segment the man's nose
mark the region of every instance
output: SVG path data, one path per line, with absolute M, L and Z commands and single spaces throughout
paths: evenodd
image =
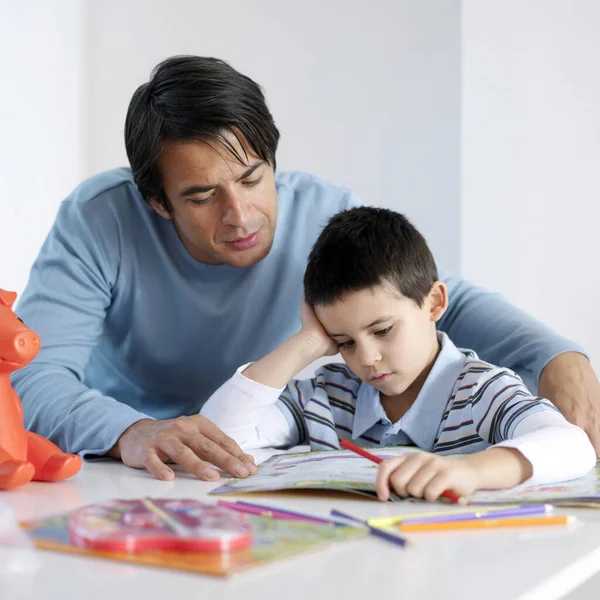
M 238 228 L 245 228 L 248 223 L 249 207 L 248 203 L 237 195 L 231 192 L 225 192 L 225 208 L 223 214 L 223 224 Z

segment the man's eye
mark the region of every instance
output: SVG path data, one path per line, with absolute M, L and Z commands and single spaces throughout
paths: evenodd
M 262 177 L 262 176 L 257 178 L 256 179 L 243 181 L 243 185 L 246 187 L 253 187 L 255 186 L 261 181 Z
M 388 334 L 392 331 L 393 327 L 394 326 L 390 326 L 386 328 L 375 332 L 374 331 L 374 335 L 381 337 L 382 337 Z
M 204 205 L 210 202 L 212 195 L 211 197 L 202 199 L 191 199 L 190 202 L 195 205 L 198 206 Z

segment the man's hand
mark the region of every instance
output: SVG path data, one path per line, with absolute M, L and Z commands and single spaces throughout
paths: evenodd
M 213 481 L 219 478 L 219 472 L 203 461 L 208 461 L 235 477 L 244 477 L 257 472 L 253 458 L 242 451 L 237 444 L 210 421 L 201 415 L 192 415 L 169 420 L 156 420 L 144 419 L 135 423 L 126 429 L 108 455 L 115 458 L 120 458 L 124 464 L 136 468 L 145 468 L 156 477 L 163 480 L 173 480 L 174 474 L 166 463 L 170 461 L 179 465 L 202 480 Z
M 540 380 L 538 394 L 553 402 L 567 420 L 580 427 L 587 433 L 598 455 L 600 455 L 600 384 L 588 360 L 584 355 L 573 352 L 558 355 L 548 363 L 542 372 Z

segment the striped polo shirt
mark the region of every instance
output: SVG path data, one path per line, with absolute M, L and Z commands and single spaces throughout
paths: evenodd
M 477 452 L 502 441 L 512 439 L 516 426 L 524 419 L 540 411 L 558 411 L 549 400 L 532 396 L 520 378 L 510 370 L 492 365 L 479 359 L 474 352 L 457 348 L 444 333 L 438 332 L 441 350 L 415 402 L 399 420 L 393 424 L 387 417 L 379 398 L 379 391 L 361 380 L 344 364 L 330 364 L 317 369 L 314 379 L 290 381 L 276 402 L 292 428 L 293 445 L 310 444 L 312 450 L 339 448 L 339 439 L 352 440 L 362 446 L 414 445 L 421 449 L 440 454 Z

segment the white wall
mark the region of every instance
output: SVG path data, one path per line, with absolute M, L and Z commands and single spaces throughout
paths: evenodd
M 510 300 L 585 346 L 600 372 L 600 279 L 597 266 L 600 253 L 600 72 L 600 3 L 595 0 L 503 0 L 464 0 L 462 24 L 463 67 L 462 74 L 462 141 L 461 268 L 463 275 L 485 286 L 505 293 Z
M 83 172 L 81 165 L 82 16 L 79 0 L 30 0 L 26 2 L 0 0 L 0 62 L 1 66 L 0 121 L 1 140 L 0 145 L 0 287 L 21 292 L 25 285 L 30 267 L 53 221 L 60 200 L 76 185 Z
M 456 271 L 459 263 L 459 188 L 460 0 L 390 0 L 374 2 L 339 0 L 230 0 L 218 2 L 211 0 L 105 0 L 88 4 L 89 83 L 86 98 L 86 116 L 90 127 L 86 150 L 86 170 L 90 173 L 126 163 L 123 141 L 123 123 L 129 99 L 137 86 L 147 80 L 153 65 L 170 55 L 188 53 L 221 57 L 262 85 L 282 136 L 278 160 L 280 169 L 306 170 L 353 189 L 367 203 L 389 206 L 406 212 L 425 232 L 439 261 Z

